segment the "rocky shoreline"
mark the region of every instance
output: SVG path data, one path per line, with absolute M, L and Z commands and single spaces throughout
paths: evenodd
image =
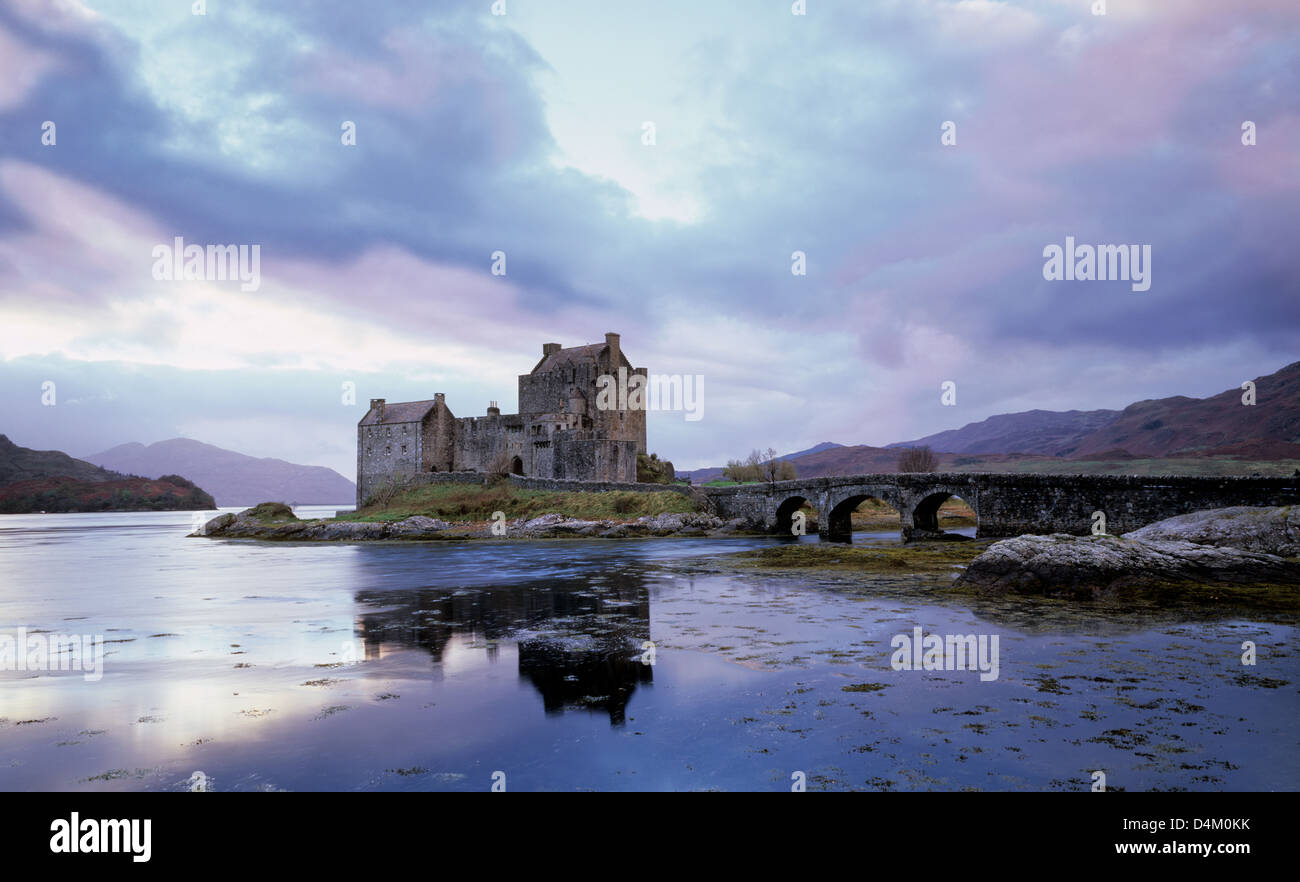
M 1026 535 L 998 541 L 973 560 L 953 585 L 983 593 L 1037 594 L 1077 598 L 1103 598 L 1133 589 L 1186 588 L 1210 592 L 1300 585 L 1300 512 L 1294 507 L 1267 508 L 1237 507 L 1190 513 L 1161 521 L 1121 536 Z
M 725 536 L 744 532 L 741 519 L 726 521 L 708 514 L 694 513 L 668 513 L 627 520 L 585 520 L 555 514 L 501 521 L 494 533 L 492 522 L 458 523 L 417 515 L 394 521 L 298 520 L 287 507 L 269 508 L 264 504 L 237 514 L 224 514 L 210 520 L 195 534 L 213 538 L 255 539 L 273 541 L 335 542 L 392 540 L 421 541 L 488 539 L 615 538 L 683 536 Z
M 1300 603 L 1300 506 L 1275 508 L 1237 507 L 1196 512 L 1161 521 L 1123 535 L 1023 535 L 994 542 L 967 563 L 950 586 L 955 590 L 987 595 L 1023 594 L 1079 599 L 1100 599 L 1135 591 L 1168 591 L 1182 595 L 1277 594 L 1277 600 Z M 223 514 L 207 522 L 195 535 L 220 538 L 291 542 L 409 541 L 732 536 L 748 534 L 742 519 L 725 520 L 705 513 L 666 513 L 625 520 L 576 518 L 556 513 L 494 522 L 450 522 L 418 514 L 393 521 L 299 520 L 286 505 L 265 503 L 237 514 Z M 758 566 L 794 565 L 801 568 L 869 566 L 883 552 L 838 545 L 802 544 L 793 549 L 782 547 L 751 563 Z M 885 561 L 894 570 L 914 570 L 913 555 Z

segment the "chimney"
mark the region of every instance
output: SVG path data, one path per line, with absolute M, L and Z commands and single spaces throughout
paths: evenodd
M 384 416 L 385 403 L 386 399 L 382 398 L 370 399 L 370 408 L 373 412 L 377 410 L 378 417 L 381 421 Z
M 561 350 L 561 344 L 557 343 L 543 343 L 543 358 L 549 357 L 552 354 Z
M 610 353 L 610 364 L 611 370 L 617 371 L 621 363 L 620 338 L 619 333 L 609 332 L 605 336 L 605 341 Z
M 435 406 L 440 404 L 445 405 L 445 393 L 438 392 L 440 393 L 435 393 Z
M 490 402 L 486 412 L 488 416 L 500 416 L 500 410 L 497 401 L 494 400 Z

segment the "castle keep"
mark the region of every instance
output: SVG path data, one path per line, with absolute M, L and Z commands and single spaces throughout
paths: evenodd
M 598 379 L 603 376 L 615 377 L 648 376 L 645 368 L 634 368 L 621 351 L 619 334 L 607 333 L 605 342 L 563 349 L 558 343 L 543 343 L 541 359 L 528 374 L 518 376 L 518 413 L 503 415 L 493 401 L 484 416 L 456 418 L 447 406 L 443 392 L 430 400 L 396 403 L 374 398 L 357 428 L 357 502 L 359 506 L 382 485 L 428 473 L 462 471 L 484 472 L 502 469 L 524 476 L 595 481 L 636 481 L 636 454 L 646 452 L 646 412 L 643 408 L 597 408 Z

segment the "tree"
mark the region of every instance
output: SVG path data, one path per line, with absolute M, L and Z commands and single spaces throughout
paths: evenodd
M 794 479 L 797 473 L 793 464 L 779 459 L 775 450 L 770 447 L 766 453 L 756 449 L 752 450 L 745 460 L 729 460 L 723 471 L 723 478 L 739 483 L 771 482 Z
M 934 472 L 938 465 L 938 456 L 927 446 L 904 449 L 898 460 L 898 471 L 910 473 L 921 472 Z

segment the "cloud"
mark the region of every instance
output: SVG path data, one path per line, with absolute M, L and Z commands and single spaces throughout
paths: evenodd
M 278 449 L 244 451 L 290 459 L 321 455 L 346 470 L 352 425 L 306 400 L 356 376 L 389 400 L 447 392 L 457 414 L 477 414 L 490 397 L 508 403 L 543 341 L 590 342 L 618 329 L 631 358 L 655 371 L 706 375 L 706 420 L 692 424 L 664 414 L 651 419 L 651 446 L 685 468 L 761 447 L 794 449 L 825 441 L 888 443 L 1020 407 L 1114 407 L 1161 394 L 1214 392 L 1292 360 L 1300 334 L 1300 298 L 1296 298 L 1300 112 L 1295 54 L 1300 14 L 1293 3 L 1244 0 L 1227 15 L 1216 3 L 1111 3 L 1105 17 L 1074 0 L 816 4 L 804 18 L 750 4 L 665 2 L 650 12 L 611 16 L 603 4 L 518 5 L 496 18 L 480 2 L 353 4 L 224 2 L 206 17 L 141 2 L 38 4 L 24 0 L 0 11 L 0 350 L 6 375 L 22 364 L 25 384 L 52 371 L 89 385 L 79 399 L 112 394 L 114 442 L 158 440 L 184 428 Z M 1069 235 L 1091 243 L 1151 243 L 1155 284 L 1141 296 L 1121 284 L 1044 282 L 1041 250 Z M 177 236 L 202 244 L 258 244 L 264 284 L 254 293 L 225 282 L 154 282 L 150 249 Z M 49 447 L 87 438 L 68 416 L 2 414 Z M 249 420 L 301 427 L 281 439 L 337 433 L 328 450 L 299 456 Z M 282 390 L 258 406 L 217 393 L 229 384 Z M 959 382 L 960 414 L 937 404 L 942 380 Z M 58 146 L 41 146 L 40 123 L 58 122 Z M 1257 146 L 1240 145 L 1244 119 L 1258 124 Z M 790 274 L 794 250 L 807 252 L 808 276 Z M 939 143 L 943 121 L 957 123 L 957 146 Z M 356 147 L 341 144 L 342 122 L 356 123 Z M 495 251 L 507 254 L 507 276 L 490 274 Z M 640 142 L 645 120 L 656 122 L 657 145 Z

